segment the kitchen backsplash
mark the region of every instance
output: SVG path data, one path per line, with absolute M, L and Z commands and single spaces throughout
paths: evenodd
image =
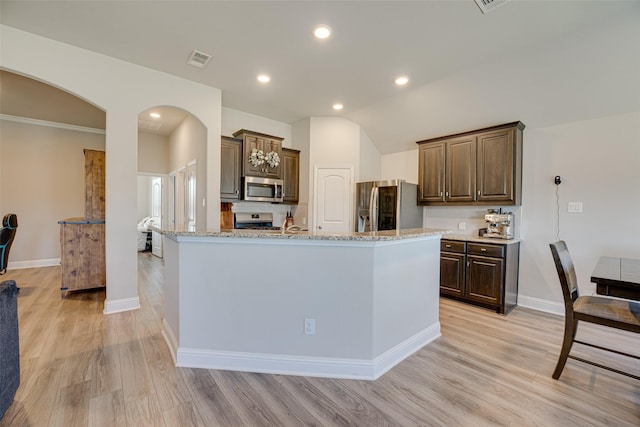
M 239 212 L 246 213 L 248 212 L 253 213 L 271 213 L 273 216 L 273 226 L 282 226 L 286 217 L 287 212 L 291 212 L 294 216 L 294 222 L 297 224 L 302 223 L 297 220 L 295 215 L 297 207 L 296 205 L 280 204 L 276 204 L 261 202 L 251 202 L 241 201 L 233 203 L 232 212 L 235 213 Z
M 455 234 L 477 236 L 479 229 L 488 227 L 484 220 L 484 216 L 488 209 L 498 209 L 502 206 L 478 206 L 471 207 L 467 206 L 461 207 L 425 207 L 425 226 L 429 228 L 440 228 L 453 230 Z M 521 210 L 521 206 L 503 206 L 502 212 L 510 212 L 514 214 L 515 238 L 520 238 Z

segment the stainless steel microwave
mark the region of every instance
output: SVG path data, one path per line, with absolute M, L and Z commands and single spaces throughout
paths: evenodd
M 273 202 L 283 202 L 283 180 L 279 179 L 265 178 L 259 177 L 247 176 L 243 178 L 244 182 L 243 189 L 243 200 L 250 201 Z

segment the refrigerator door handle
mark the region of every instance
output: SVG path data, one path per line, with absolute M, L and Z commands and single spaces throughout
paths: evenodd
M 371 191 L 369 209 L 370 227 L 370 231 L 378 231 L 378 198 L 379 194 L 377 186 L 373 186 Z

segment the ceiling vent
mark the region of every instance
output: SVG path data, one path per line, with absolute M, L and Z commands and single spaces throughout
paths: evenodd
M 188 64 L 198 68 L 204 69 L 212 57 L 212 56 L 206 53 L 197 50 L 193 50 L 190 55 L 187 64 Z
M 475 0 L 476 3 L 484 15 L 492 11 L 508 2 L 509 0 Z

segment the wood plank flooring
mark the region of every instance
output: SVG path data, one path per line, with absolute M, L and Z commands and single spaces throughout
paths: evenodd
M 570 360 L 559 382 L 550 378 L 560 349 L 563 318 L 518 307 L 506 318 L 491 311 L 444 299 L 440 301 L 442 336 L 375 381 L 357 381 L 175 368 L 160 331 L 163 314 L 163 262 L 147 253 L 139 253 L 139 290 L 142 309 L 103 316 L 104 290 L 70 293 L 64 301 L 59 297 L 60 267 L 12 270 L 0 279 L 16 279 L 19 286 L 19 313 L 22 383 L 0 426 L 344 426 L 640 426 L 640 382 Z M 640 336 L 582 324 L 578 334 L 582 339 L 595 339 L 628 352 L 640 353 Z M 578 352 L 636 373 L 640 372 L 640 364 L 588 348 Z

